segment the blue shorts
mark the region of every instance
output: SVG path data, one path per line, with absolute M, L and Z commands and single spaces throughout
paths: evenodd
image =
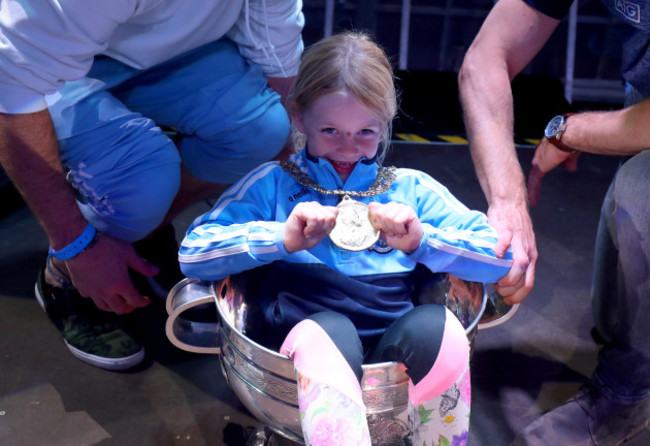
M 278 94 L 270 90 L 260 68 L 245 61 L 231 42 L 224 40 L 209 44 L 175 59 L 147 70 L 137 70 L 108 57 L 97 57 L 87 78 L 66 84 L 57 94 L 49 98 L 49 108 L 59 140 L 61 159 L 84 216 L 98 228 L 118 238 L 129 241 L 140 240 L 161 223 L 180 185 L 180 161 L 195 177 L 212 182 L 230 184 L 258 165 L 274 157 L 287 141 L 290 128 L 289 119 Z M 171 126 L 184 136 L 178 148 L 158 126 Z

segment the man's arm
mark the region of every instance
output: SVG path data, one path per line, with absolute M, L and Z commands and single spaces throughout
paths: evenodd
M 45 230 L 53 248 L 58 250 L 68 245 L 85 229 L 86 223 L 77 206 L 69 185 L 66 181 L 59 158 L 58 145 L 51 119 L 46 109 L 35 113 L 23 114 L 0 114 L 0 162 L 15 185 L 25 199 Z
M 650 148 L 650 98 L 644 101 L 629 107 L 618 110 L 586 112 L 573 115 L 569 117 L 566 131 L 562 134 L 562 141 L 568 146 L 578 151 L 604 155 L 633 155 Z
M 271 88 L 280 95 L 282 104 L 286 107 L 288 95 L 293 84 L 295 76 L 285 77 L 267 77 L 267 81 L 270 88 Z M 291 154 L 296 151 L 293 140 L 290 135 L 286 143 L 279 153 L 275 156 L 274 160 L 287 160 Z
M 499 0 L 491 11 L 467 53 L 459 74 L 459 84 L 465 124 L 478 177 L 488 202 L 488 215 L 490 222 L 498 232 L 497 254 L 502 255 L 510 244 L 514 252 L 514 262 L 510 273 L 499 281 L 497 289 L 509 303 L 517 303 L 524 299 L 533 287 L 537 252 L 532 224 L 528 212 L 524 177 L 516 155 L 513 136 L 513 100 L 510 82 L 530 61 L 539 51 L 559 24 L 559 20 L 544 15 L 520 0 Z
M 577 156 L 582 152 L 603 155 L 634 155 L 650 148 L 650 99 L 620 110 L 588 112 L 571 115 L 567 120 L 567 126 L 561 137 L 562 143 L 578 152 L 574 154 L 560 150 L 544 137 L 536 149 L 528 179 L 528 195 L 531 205 L 536 205 L 540 197 L 541 181 L 545 174 L 559 165 L 564 164 L 568 171 L 572 171 L 576 169 Z
M 84 230 L 87 224 L 78 207 L 69 185 L 66 181 L 60 161 L 57 142 L 51 119 L 47 110 L 26 114 L 0 114 L 0 162 L 44 229 L 54 250 L 60 250 L 76 239 Z M 147 304 L 148 300 L 139 294 L 130 281 L 128 274 L 129 267 L 148 275 L 155 274 L 155 269 L 138 256 L 130 245 L 103 234 L 93 248 L 66 261 L 73 283 L 82 295 L 92 297 L 99 308 L 120 313 L 124 313 Z
M 270 88 L 271 88 L 281 96 L 282 104 L 286 106 L 286 101 L 292 85 L 295 78 L 295 76 L 285 77 L 267 77 L 267 81 Z

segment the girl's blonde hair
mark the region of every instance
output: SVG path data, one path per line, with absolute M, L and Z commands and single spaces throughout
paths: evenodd
M 354 32 L 343 32 L 322 40 L 309 47 L 303 55 L 298 73 L 288 98 L 288 106 L 290 113 L 304 113 L 322 96 L 334 93 L 345 92 L 374 113 L 382 124 L 382 133 L 377 158 L 380 163 L 385 155 L 390 137 L 392 121 L 397 111 L 397 100 L 392 67 L 384 51 L 364 33 Z M 297 132 L 294 127 L 294 138 Z M 302 147 L 301 143 L 296 147 Z

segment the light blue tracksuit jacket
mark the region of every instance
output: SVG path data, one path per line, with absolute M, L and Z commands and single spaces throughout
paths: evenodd
M 423 225 L 424 234 L 419 247 L 411 254 L 392 249 L 380 240 L 372 247 L 362 252 L 350 252 L 337 247 L 327 237 L 312 249 L 288 254 L 282 240 L 283 224 L 299 202 L 313 201 L 335 207 L 340 198 L 335 195 L 322 194 L 300 184 L 276 162 L 268 162 L 253 170 L 222 195 L 214 208 L 194 221 L 180 247 L 179 259 L 182 271 L 189 277 L 214 280 L 269 264 L 276 267 L 265 285 L 273 296 L 272 303 L 265 310 L 268 322 L 276 326 L 284 325 L 291 326 L 314 312 L 326 310 L 339 311 L 349 316 L 357 326 L 361 336 L 379 334 L 398 317 L 413 307 L 411 274 L 420 263 L 433 272 L 448 273 L 465 280 L 492 284 L 506 274 L 512 265 L 512 254 L 509 250 L 504 258 L 497 258 L 493 251 L 498 236 L 483 213 L 470 210 L 454 197 L 445 187 L 423 172 L 405 168 L 396 169 L 396 178 L 389 190 L 373 197 L 352 197 L 365 203 L 375 201 L 386 203 L 393 201 L 405 204 L 415 209 Z M 365 191 L 375 180 L 379 168 L 374 161 L 361 160 L 344 184 L 328 161 L 313 157 L 305 149 L 290 158 L 324 189 L 335 190 Z

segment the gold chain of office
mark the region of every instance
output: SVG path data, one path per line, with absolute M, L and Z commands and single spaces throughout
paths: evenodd
M 375 196 L 388 190 L 396 178 L 394 166 L 386 167 L 380 167 L 375 180 L 366 191 L 330 190 L 323 188 L 304 172 L 299 167 L 296 163 L 288 161 L 284 161 L 279 164 L 286 171 L 300 184 L 323 194 L 334 195 L 341 195 L 367 197 Z

